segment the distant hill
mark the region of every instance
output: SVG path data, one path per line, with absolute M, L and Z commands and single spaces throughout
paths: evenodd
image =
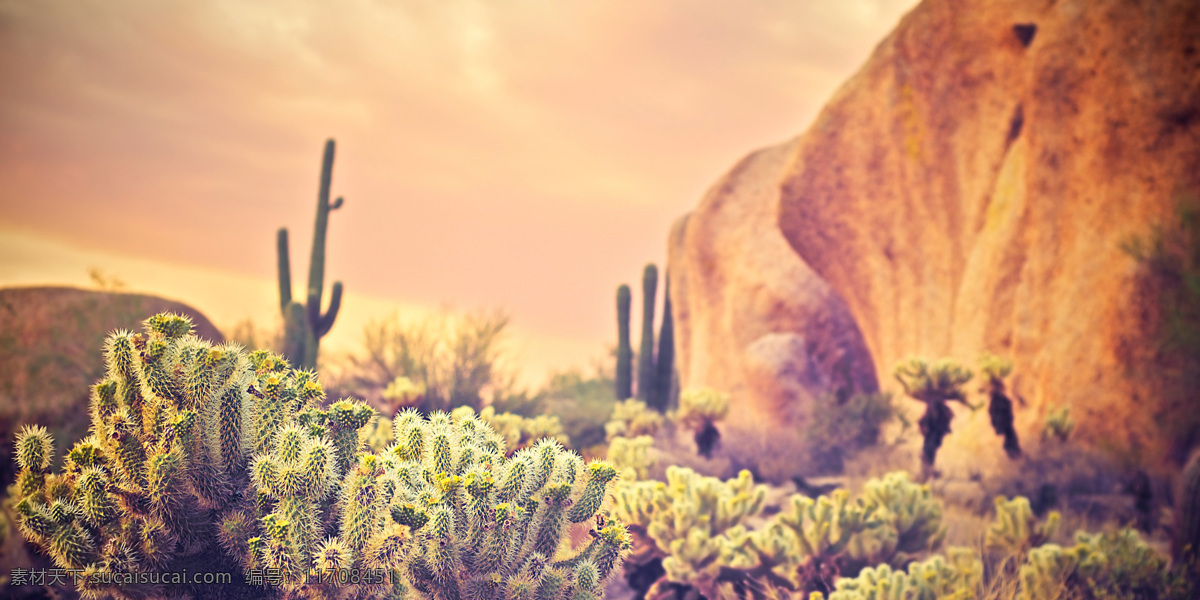
M 183 303 L 149 295 L 95 291 L 64 287 L 0 288 L 0 441 L 6 450 L 0 454 L 0 483 L 7 485 L 16 474 L 11 452 L 15 434 L 24 423 L 42 424 L 50 429 L 56 443 L 56 460 L 87 433 L 89 389 L 104 373 L 102 345 L 107 335 L 115 329 L 141 330 L 141 321 L 159 312 L 173 312 L 189 316 L 193 320 L 195 334 L 216 344 L 225 339 L 210 320 L 197 310 Z

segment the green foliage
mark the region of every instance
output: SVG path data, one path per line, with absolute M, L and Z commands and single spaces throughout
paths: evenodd
M 1192 587 L 1179 568 L 1170 568 L 1168 561 L 1143 542 L 1135 530 L 1125 529 L 1112 533 L 1076 533 L 1075 546 L 1065 547 L 1054 544 L 1047 544 L 1030 550 L 1025 563 L 1019 568 L 1020 600 L 1052 600 L 1060 598 L 1087 598 L 1104 599 L 1137 598 L 1178 599 L 1192 598 Z
M 364 398 L 371 405 L 391 409 L 397 406 L 395 397 L 383 397 L 391 385 L 393 394 L 401 392 L 394 384 L 401 378 L 407 379 L 416 390 L 424 389 L 424 393 L 414 407 L 424 412 L 469 406 L 477 410 L 488 400 L 501 400 L 514 394 L 512 381 L 504 367 L 504 336 L 509 324 L 509 317 L 500 312 L 480 312 L 461 314 L 443 312 L 418 321 L 401 321 L 397 315 L 369 323 L 364 330 L 364 347 L 363 352 L 349 355 L 331 388 L 340 394 Z M 405 384 L 408 394 L 414 390 Z M 484 398 L 490 390 L 492 398 Z
M 645 266 L 643 277 L 643 310 L 640 349 L 638 355 L 637 398 L 655 406 L 664 411 L 666 407 L 658 407 L 657 382 L 657 372 L 655 368 L 654 325 L 656 295 L 658 275 L 656 266 L 652 263 Z
M 755 597 L 830 589 L 839 573 L 856 573 L 866 565 L 890 564 L 898 568 L 938 546 L 946 530 L 942 526 L 942 508 L 927 486 L 911 483 L 905 473 L 893 473 L 882 479 L 869 481 L 863 495 L 854 499 L 843 489 L 815 499 L 798 494 L 789 498 L 780 512 L 763 521 L 762 513 L 766 488 L 754 484 L 745 470 L 738 478 L 725 482 L 676 467 L 668 467 L 668 483 L 645 481 L 619 484 L 614 491 L 614 513 L 631 524 L 631 530 L 641 535 L 641 546 L 630 560 L 640 564 L 661 556 L 665 577 L 656 584 L 660 591 L 671 585 L 688 585 L 708 597 Z
M 561 422 L 564 434 L 569 438 L 576 449 L 582 452 L 604 442 L 605 436 L 604 422 L 614 409 L 616 398 L 613 393 L 613 378 L 611 372 L 605 372 L 602 367 L 596 366 L 593 373 L 585 376 L 581 370 L 575 369 L 553 373 L 543 387 L 530 401 L 521 403 L 494 403 L 498 410 L 533 416 L 540 414 L 555 415 Z
M 315 369 L 320 339 L 329 332 L 339 311 L 343 288 L 341 282 L 335 282 L 332 287 L 329 306 L 322 315 L 321 309 L 324 280 L 326 238 L 329 212 L 342 207 L 343 197 L 330 202 L 330 189 L 335 148 L 335 140 L 329 139 L 325 144 L 319 190 L 309 274 L 304 304 L 292 300 L 291 276 L 287 228 L 281 228 L 277 235 L 278 280 L 280 295 L 280 306 L 284 321 L 284 354 L 295 369 Z
M 929 475 L 944 438 L 950 431 L 950 423 L 954 415 L 946 403 L 953 400 L 967 405 L 962 388 L 973 376 L 970 370 L 949 359 L 943 359 L 930 364 L 919 358 L 912 358 L 898 364 L 894 371 L 894 377 L 902 386 L 906 394 L 926 405 L 925 412 L 919 421 L 920 430 L 924 438 L 922 457 L 923 475 Z
M 632 367 L 633 353 L 630 340 L 631 296 L 630 288 L 622 283 L 617 292 L 617 312 L 618 334 L 615 382 L 615 392 L 617 399 L 621 400 L 633 397 L 633 374 Z
M 1045 522 L 1040 522 L 1034 514 L 1028 499 L 1024 497 L 1016 497 L 1010 500 L 1000 497 L 994 498 L 995 516 L 986 533 L 984 548 L 1000 560 L 1009 557 L 1023 557 L 1033 548 L 1048 542 L 1057 531 L 1061 518 L 1060 514 L 1054 510 L 1049 513 Z
M 693 431 L 700 431 L 727 416 L 729 411 L 729 395 L 710 388 L 696 388 L 683 390 L 680 397 L 680 405 L 674 419 L 682 426 Z
M 505 590 L 536 590 L 548 599 L 598 598 L 603 582 L 618 568 L 630 542 L 623 524 L 610 519 L 578 553 L 564 545 L 567 528 L 602 514 L 604 498 L 617 469 L 601 461 L 585 466 L 582 459 L 549 439 L 506 459 L 504 440 L 470 410 L 424 416 L 410 409 L 400 413 L 392 423 L 395 442 L 377 454 L 363 451 L 363 431 L 376 414 L 365 404 L 343 400 L 321 409 L 324 393 L 313 372 L 293 370 L 283 358 L 266 351 L 245 352 L 232 345 L 213 347 L 187 334 L 191 325 L 181 317 L 161 314 L 146 321 L 146 334 L 114 333 L 107 343 L 108 377 L 94 387 L 93 434 L 72 449 L 61 473 L 47 473 L 52 446 L 44 429 L 27 427 L 17 448 L 25 484 L 14 506 L 20 531 L 62 567 L 97 572 L 225 571 L 233 563 L 245 569 L 278 569 L 285 576 L 281 586 L 260 591 L 263 595 L 313 598 L 402 596 L 409 589 L 440 600 L 505 597 Z M 85 595 L 141 598 L 202 591 L 146 585 L 89 588 Z M 379 581 L 338 586 L 328 580 L 332 569 L 380 570 Z
M 1043 432 L 1043 437 L 1049 439 L 1056 439 L 1061 442 L 1067 441 L 1074 428 L 1075 424 L 1070 417 L 1070 410 L 1068 406 L 1062 406 L 1056 409 L 1050 409 L 1046 417 Z
M 973 376 L 971 371 L 950 359 L 941 359 L 931 365 L 921 358 L 911 358 L 895 367 L 894 376 L 904 389 L 906 394 L 920 401 L 940 401 L 953 400 L 966 401 L 962 388 Z
M 828 472 L 840 472 L 843 467 L 843 461 L 857 450 L 876 443 L 883 425 L 896 415 L 889 394 L 855 394 L 843 399 L 834 394 L 828 394 L 818 398 L 813 408 L 811 424 L 805 432 L 811 462 L 818 470 Z

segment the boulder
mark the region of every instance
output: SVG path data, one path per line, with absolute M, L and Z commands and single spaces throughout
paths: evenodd
M 142 331 L 141 321 L 160 312 L 173 312 L 191 317 L 196 335 L 214 343 L 224 342 L 223 336 L 203 314 L 186 304 L 149 295 L 93 291 L 63 287 L 0 288 L 0 443 L 11 449 L 15 434 L 23 424 L 40 424 L 49 428 L 56 442 L 55 458 L 59 459 L 77 441 L 87 434 L 89 423 L 88 408 L 90 389 L 104 374 L 103 342 L 111 331 L 118 329 Z M 0 464 L 0 483 L 7 484 L 16 473 L 10 452 Z
M 927 0 L 907 14 L 858 72 L 836 93 L 803 136 L 749 156 L 713 187 L 695 211 L 677 222 L 670 241 L 669 264 L 682 385 L 719 387 L 736 397 L 728 433 L 771 441 L 793 433 L 814 396 L 846 384 L 832 364 L 848 365 L 855 389 L 899 390 L 889 373 L 906 356 L 953 357 L 973 368 L 982 351 L 1011 357 L 1017 431 L 1024 440 L 1037 440 L 1049 409 L 1068 405 L 1077 424 L 1073 439 L 1126 463 L 1160 468 L 1181 456 L 1188 440 L 1164 434 L 1164 378 L 1157 366 L 1158 303 L 1139 264 L 1122 244 L 1170 220 L 1177 201 L 1200 188 L 1200 3 L 1170 0 L 1147 5 L 1132 0 L 971 2 Z M 938 458 L 938 468 L 961 477 L 1019 470 L 1021 463 L 1008 460 L 984 412 L 955 406 L 956 420 Z

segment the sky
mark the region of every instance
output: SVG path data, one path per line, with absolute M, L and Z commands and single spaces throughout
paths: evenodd
M 367 322 L 392 312 L 414 319 L 444 306 L 454 310 L 503 309 L 512 319 L 510 342 L 520 359 L 522 380 L 534 386 L 547 372 L 594 362 L 615 343 L 615 289 L 628 282 L 639 298 L 642 267 L 649 261 L 664 266 L 669 225 L 696 205 L 705 190 L 746 153 L 802 134 L 824 104 L 914 4 L 914 0 L 711 0 L 646 2 L 579 0 L 380 0 L 312 1 L 0 0 L 0 286 L 47 284 L 90 286 L 89 268 L 122 280 L 129 289 L 186 301 L 226 328 L 246 317 L 268 327 L 277 316 L 275 231 L 288 227 L 296 294 L 306 280 L 322 148 L 327 137 L 337 141 L 332 192 L 346 201 L 329 219 L 325 286 L 340 279 L 348 292 L 329 340 L 335 347 L 354 348 Z

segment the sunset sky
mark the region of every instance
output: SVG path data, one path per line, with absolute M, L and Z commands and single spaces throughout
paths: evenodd
M 87 269 L 93 266 L 139 290 L 186 301 L 224 327 L 248 316 L 267 326 L 277 313 L 274 238 L 280 225 L 291 230 L 294 283 L 298 292 L 306 277 L 321 151 L 325 138 L 337 139 L 333 192 L 347 201 L 330 219 L 326 285 L 340 279 L 349 292 L 330 342 L 351 348 L 367 320 L 397 309 L 410 316 L 441 306 L 508 310 L 526 381 L 536 384 L 549 369 L 586 365 L 615 341 L 615 288 L 627 282 L 637 291 L 645 263 L 664 265 L 669 224 L 694 206 L 706 188 L 744 154 L 802 133 L 837 87 L 849 77 L 915 2 L 911 0 L 748 1 L 418 0 L 283 1 L 0 0 L 0 286 L 40 284 L 90 285 Z

